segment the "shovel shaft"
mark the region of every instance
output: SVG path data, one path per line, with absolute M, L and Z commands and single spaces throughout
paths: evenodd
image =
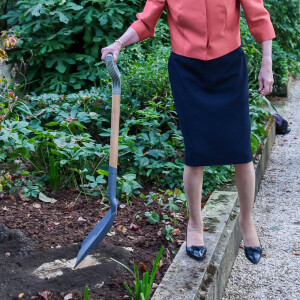
M 109 165 L 109 171 L 108 182 L 110 206 L 111 206 L 109 210 L 101 220 L 93 229 L 81 244 L 81 248 L 78 254 L 75 267 L 85 258 L 87 254 L 95 248 L 104 238 L 112 226 L 117 212 L 118 199 L 116 197 L 117 170 L 118 154 L 119 125 L 120 115 L 121 84 L 121 78 L 120 73 L 116 65 L 113 61 L 113 54 L 109 53 L 106 57 L 106 65 L 113 81 L 112 98 L 111 123 L 110 148 Z
M 120 94 L 113 94 L 112 97 L 112 102 L 111 123 L 111 127 L 110 146 L 110 150 L 109 165 L 115 168 L 117 168 L 118 156 L 118 149 L 119 129 L 120 109 Z

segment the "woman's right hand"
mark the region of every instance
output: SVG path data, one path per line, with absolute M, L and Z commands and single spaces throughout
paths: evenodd
M 101 49 L 102 55 L 101 60 L 105 62 L 106 55 L 109 53 L 113 53 L 113 61 L 116 62 L 118 58 L 120 50 L 121 50 L 121 44 L 119 42 L 115 42 L 110 45 L 106 47 Z

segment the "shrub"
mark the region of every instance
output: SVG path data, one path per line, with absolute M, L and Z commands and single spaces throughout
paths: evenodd
M 299 74 L 300 66 L 298 63 L 300 58 L 300 49 L 299 40 L 300 32 L 299 19 L 300 15 L 299 10 L 299 0 L 284 0 L 280 1 L 272 0 L 265 0 L 265 6 L 270 13 L 273 24 L 276 34 L 276 40 L 280 46 L 284 58 L 287 62 L 288 70 L 293 75 Z M 275 61 L 277 62 L 281 59 L 279 58 Z
M 95 181 L 99 189 L 105 178 L 108 165 L 110 130 L 111 102 L 111 87 L 108 83 L 102 88 L 87 90 L 67 95 L 57 94 L 43 94 L 39 96 L 33 94 L 18 102 L 10 118 L 1 124 L 0 146 L 2 150 L 0 158 L 3 162 L 10 162 L 19 157 L 34 176 L 55 190 L 66 186 L 80 188 L 90 191 L 95 191 Z M 118 197 L 122 191 L 127 194 L 134 193 L 139 187 L 138 183 L 144 185 L 155 185 L 172 188 L 182 184 L 182 178 L 184 145 L 177 119 L 168 79 L 168 74 L 166 66 L 170 51 L 170 47 L 157 47 L 157 58 L 147 54 L 143 60 L 133 62 L 122 70 L 123 77 L 120 124 L 118 167 L 119 183 Z M 227 170 L 228 167 L 217 166 L 212 169 L 219 171 L 208 173 L 205 180 L 211 184 L 207 189 L 229 179 L 230 174 L 221 170 Z M 213 178 L 217 173 L 222 175 L 221 179 Z M 0 105 L 5 105 L 5 99 L 0 98 Z
M 104 1 L 86 0 L 63 1 L 59 0 L 50 1 L 44 0 L 33 0 L 25 1 L 21 0 L 16 2 L 14 9 L 9 10 L 7 14 L 0 18 L 7 20 L 8 24 L 16 30 L 21 38 L 18 49 L 11 54 L 13 59 L 27 58 L 29 49 L 34 50 L 34 57 L 31 63 L 32 67 L 28 75 L 28 79 L 31 83 L 31 89 L 37 93 L 53 91 L 59 93 L 72 92 L 98 85 L 97 78 L 105 76 L 104 63 L 100 59 L 101 55 L 100 49 L 113 42 L 128 26 L 132 22 L 136 19 L 136 13 L 141 10 L 144 4 L 139 0 Z M 137 44 L 132 50 L 140 51 L 141 45 Z

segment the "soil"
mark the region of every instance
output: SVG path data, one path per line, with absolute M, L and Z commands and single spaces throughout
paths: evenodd
M 72 292 L 72 299 L 83 299 L 85 285 L 89 285 L 89 293 L 90 299 L 129 299 L 128 294 L 123 284 L 125 280 L 132 288 L 134 279 L 130 272 L 115 262 L 106 262 L 99 265 L 79 270 L 64 270 L 64 275 L 58 279 L 42 280 L 31 275 L 32 270 L 44 263 L 63 258 L 68 259 L 75 258 L 80 248 L 80 244 L 101 219 L 109 208 L 109 203 L 104 204 L 98 197 L 80 195 L 77 200 L 78 192 L 73 190 L 65 190 L 54 193 L 44 193 L 58 201 L 54 203 L 46 203 L 36 199 L 32 200 L 17 196 L 11 196 L 6 192 L 0 196 L 0 292 L 1 300 L 20 299 L 62 299 Z M 105 258 L 113 257 L 133 269 L 133 261 L 137 264 L 141 275 L 145 271 L 151 272 L 154 260 L 162 245 L 165 249 L 155 279 L 152 295 L 185 239 L 185 229 L 187 221 L 187 210 L 184 204 L 178 203 L 179 210 L 170 212 L 168 208 L 162 208 L 171 196 L 155 187 L 142 189 L 141 193 L 147 196 L 150 192 L 155 193 L 158 197 L 139 197 L 131 198 L 129 203 L 120 199 L 116 218 L 110 231 L 101 243 L 90 254 L 97 253 Z M 146 211 L 159 213 L 160 219 L 158 223 L 152 224 L 145 215 Z M 167 240 L 162 231 L 168 223 L 175 229 L 172 235 L 173 241 Z M 210 195 L 202 195 L 202 206 L 204 206 Z M 170 219 L 163 219 L 163 215 L 167 215 Z M 148 202 L 150 198 L 154 201 Z

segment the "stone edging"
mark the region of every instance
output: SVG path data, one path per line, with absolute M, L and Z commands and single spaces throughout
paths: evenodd
M 293 80 L 293 76 L 289 72 L 287 82 L 282 84 L 278 86 L 276 90 L 269 94 L 269 96 L 289 97 L 290 93 L 290 88 Z
M 204 261 L 197 261 L 187 256 L 185 250 L 186 242 L 183 243 L 173 261 L 151 299 L 154 300 L 175 299 L 182 300 L 186 299 L 193 300 L 199 299 L 202 300 L 216 300 L 220 299 L 224 290 L 238 251 L 242 238 L 238 220 L 239 212 L 239 204 L 237 191 L 234 183 L 229 185 L 225 185 L 219 190 L 213 192 L 203 210 L 202 214 L 204 225 L 208 230 L 204 232 L 204 241 L 207 248 L 207 253 Z M 269 156 L 276 137 L 275 126 L 275 119 L 272 115 L 266 126 L 268 135 L 265 140 L 261 152 L 253 162 L 255 170 L 256 177 L 255 198 L 259 189 Z

